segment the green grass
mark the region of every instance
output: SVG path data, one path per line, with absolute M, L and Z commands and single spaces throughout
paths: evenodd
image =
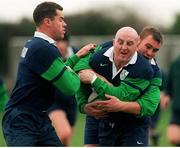
M 5 143 L 2 131 L 2 124 L 0 124 L 1 125 L 0 132 L 0 146 L 6 146 L 6 143 Z M 2 113 L 0 113 L 0 123 L 2 120 Z
M 173 146 L 171 145 L 170 145 L 166 137 L 166 128 L 168 124 L 170 115 L 170 113 L 169 109 L 163 111 L 159 122 L 157 127 L 157 131 L 161 134 L 160 141 L 160 142 L 159 146 L 164 146 L 162 147 L 169 146 Z M 71 146 L 83 146 L 83 142 L 84 128 L 85 120 L 85 116 L 81 114 L 78 114 L 78 117 L 74 132 L 74 134 L 71 142 Z M 0 130 L 0 146 L 6 146 L 2 133 L 2 127 Z M 0 121 L 2 117 L 2 114 L 0 114 Z
M 160 137 L 159 146 L 163 147 L 167 146 L 169 146 L 167 147 L 172 146 L 168 141 L 166 134 L 167 128 L 168 122 L 169 124 L 170 116 L 170 110 L 169 108 L 167 109 L 162 111 L 160 120 L 159 121 L 157 127 L 157 131 L 159 132 L 161 136 Z

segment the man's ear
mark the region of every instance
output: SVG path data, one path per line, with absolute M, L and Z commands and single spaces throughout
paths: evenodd
M 43 22 L 46 26 L 50 26 L 51 24 L 51 19 L 49 18 L 44 18 Z

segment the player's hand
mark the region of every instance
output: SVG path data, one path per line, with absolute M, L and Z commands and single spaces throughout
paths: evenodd
M 97 119 L 102 118 L 107 116 L 107 112 L 103 110 L 100 110 L 102 109 L 98 107 L 96 103 L 97 102 L 91 102 L 93 103 L 89 103 L 85 105 L 84 109 L 85 113 L 96 118 Z
M 79 58 L 80 58 L 88 54 L 89 53 L 91 52 L 89 51 L 93 51 L 96 47 L 96 45 L 91 43 L 89 44 L 88 44 L 80 49 L 76 54 Z
M 117 97 L 109 95 L 106 94 L 105 97 L 109 100 L 101 101 L 97 101 L 95 102 L 97 106 L 101 107 L 101 109 L 107 112 L 118 112 L 122 110 L 120 109 L 124 106 L 124 102 L 119 100 Z
M 93 79 L 93 77 L 95 74 L 95 72 L 94 71 L 90 69 L 85 69 L 87 70 L 82 70 L 78 73 L 81 81 L 82 82 L 86 84 L 90 84 Z

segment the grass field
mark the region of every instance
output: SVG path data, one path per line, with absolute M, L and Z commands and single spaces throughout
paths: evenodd
M 167 110 L 163 111 L 159 122 L 158 125 L 157 130 L 161 135 L 160 142 L 159 146 L 163 146 L 163 147 L 167 146 L 171 146 L 168 142 L 167 138 L 166 137 L 166 128 L 168 124 L 169 120 L 170 112 L 168 108 Z M 83 146 L 83 135 L 85 116 L 81 114 L 78 114 L 77 124 L 76 122 L 76 124 L 74 133 L 73 138 L 71 142 L 71 146 Z M 2 133 L 2 127 L 0 130 L 0 146 L 6 146 Z M 2 114 L 0 114 L 0 121 L 2 117 Z

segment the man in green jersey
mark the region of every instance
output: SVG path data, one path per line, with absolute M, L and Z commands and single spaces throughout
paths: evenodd
M 142 82 L 138 79 L 134 79 L 138 76 L 143 78 L 143 75 L 137 75 L 137 73 L 130 72 L 125 68 L 129 67 L 126 65 L 121 71 L 120 77 L 122 80 L 121 84 L 115 88 L 112 87 L 103 82 L 93 74 L 95 73 L 91 71 L 82 72 L 85 74 L 80 73 L 82 79 L 84 79 L 86 83 L 92 83 L 92 87 L 100 94 L 102 99 L 105 93 L 119 97 L 117 98 L 111 96 L 107 96 L 111 100 L 105 101 L 98 101 L 95 103 L 91 103 L 87 104 L 87 96 L 83 97 L 83 94 L 91 94 L 87 91 L 81 91 L 77 97 L 79 98 L 79 103 L 80 111 L 82 112 L 84 111 L 90 115 L 97 117 L 101 117 L 105 114 L 102 112 L 120 112 L 118 111 L 135 114 L 141 116 L 145 116 L 153 114 L 156 108 L 159 101 L 159 88 L 158 88 L 161 84 L 161 79 L 159 76 L 159 69 L 152 66 L 154 71 L 156 68 L 156 73 L 151 81 L 150 89 L 144 94 L 145 90 L 140 90 L 139 85 L 141 88 L 145 87 Z M 96 68 L 98 67 L 98 62 L 95 58 L 94 60 L 96 64 L 94 68 L 91 60 L 98 55 L 96 54 L 89 58 L 91 59 L 90 64 L 95 70 L 98 74 L 102 74 L 99 72 L 104 70 L 101 66 L 110 65 L 105 61 L 100 64 L 99 71 Z M 129 143 L 129 140 L 123 143 L 117 145 L 129 146 L 136 145 L 136 140 L 138 139 L 132 137 L 133 139 L 131 143 Z M 122 47 L 122 50 L 119 48 L 120 53 L 123 59 L 128 52 L 129 47 Z M 140 65 L 140 61 L 132 71 L 140 71 L 144 69 L 141 67 L 147 67 L 144 65 Z M 162 42 L 162 37 L 160 33 L 160 41 L 158 40 L 158 44 L 149 48 L 155 49 L 154 48 L 158 49 Z M 117 35 L 114 42 L 117 40 L 120 45 L 125 41 L 120 38 L 116 39 Z M 113 80 L 108 79 L 107 75 L 102 75 L 112 83 L 117 80 Z M 126 120 L 125 124 L 129 123 L 130 124 L 132 123 L 125 119 L 123 116 L 122 121 Z M 79 64 L 80 70 L 83 66 L 83 62 Z M 134 117 L 130 115 L 129 117 L 127 116 L 128 119 L 133 119 Z M 147 145 L 147 136 L 145 140 L 146 141 L 142 144 Z M 104 60 L 103 58 L 99 57 L 96 59 Z M 106 48 L 107 45 L 103 45 L 103 48 Z M 128 41 L 126 46 L 130 46 Z M 104 49 L 100 49 L 100 50 L 96 52 L 100 52 Z M 127 73 L 127 71 L 132 73 L 132 75 Z M 134 78 L 129 80 L 127 75 L 131 78 Z M 140 44 L 144 43 L 142 39 Z M 90 144 L 85 141 L 85 144 Z M 117 78 L 116 76 L 111 79 Z M 134 102 L 128 102 L 132 100 Z M 105 56 L 108 54 L 104 54 Z M 94 82 L 92 82 L 93 80 L 94 78 Z M 151 96 L 150 98 L 150 94 L 152 94 Z M 146 74 L 145 72 L 142 73 Z M 122 78 L 125 77 L 125 79 Z M 98 109 L 101 108 L 101 110 Z M 148 36 L 149 38 L 149 33 Z M 115 51 L 114 54 L 115 56 Z M 117 99 L 122 99 L 120 100 Z

